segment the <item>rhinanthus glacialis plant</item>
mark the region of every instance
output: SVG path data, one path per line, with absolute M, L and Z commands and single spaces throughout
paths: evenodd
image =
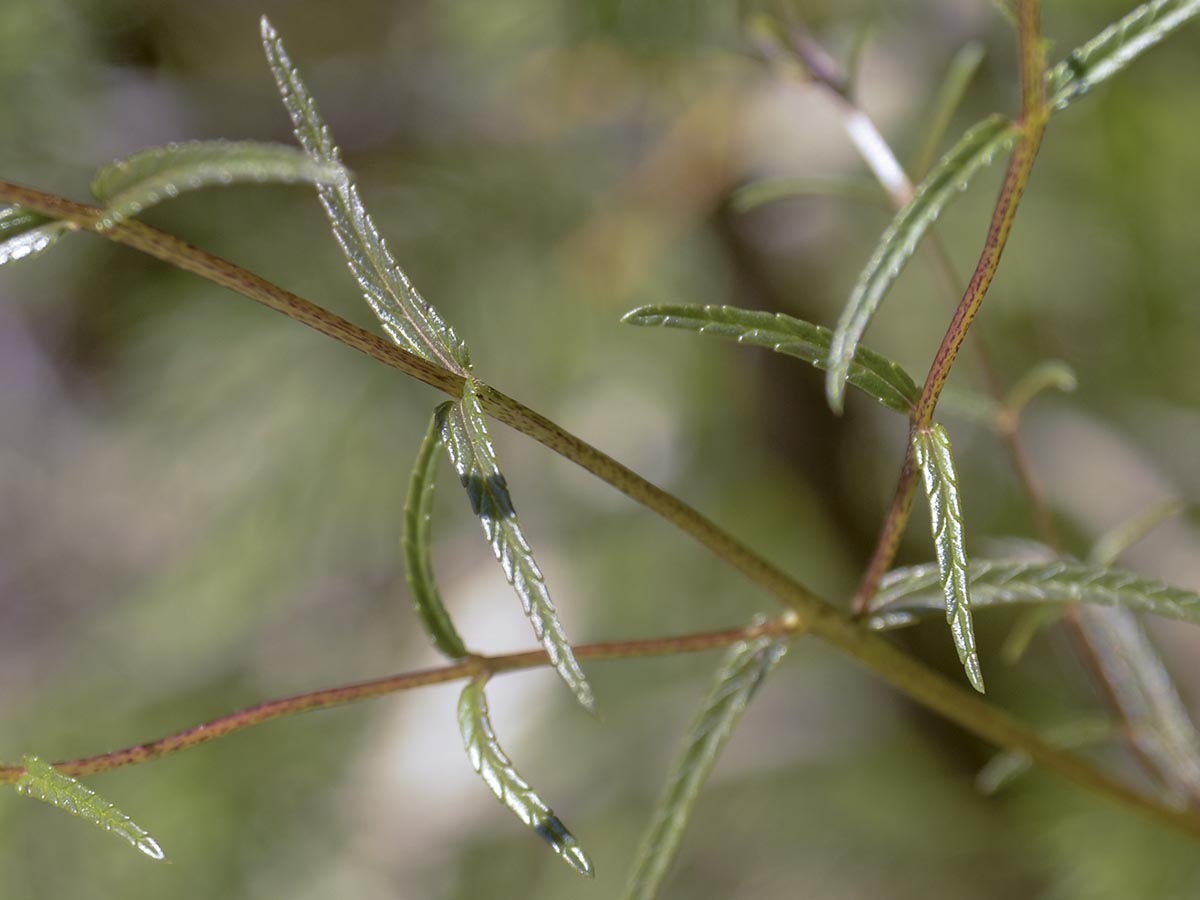
M 1036 545 L 1004 556 L 968 553 L 972 486 L 958 473 L 953 432 L 939 415 L 944 389 L 999 267 L 1044 136 L 1056 118 L 1200 13 L 1200 1 L 1144 3 L 1056 62 L 1048 63 L 1037 0 L 1018 0 L 1010 10 L 1015 28 L 1019 109 L 975 123 L 937 160 L 935 152 L 983 55 L 977 44 L 956 55 L 910 174 L 856 99 L 852 79 L 795 19 L 758 18 L 747 24 L 747 43 L 771 77 L 800 79 L 832 100 L 857 151 L 876 178 L 894 213 L 831 328 L 780 313 L 726 306 L 655 303 L 629 310 L 623 322 L 709 334 L 793 357 L 823 372 L 827 405 L 840 414 L 851 386 L 904 419 L 908 433 L 892 498 L 855 596 L 830 602 L 676 497 L 483 380 L 455 328 L 417 290 L 375 223 L 309 88 L 270 21 L 261 20 L 262 46 L 300 147 L 244 141 L 192 141 L 151 148 L 98 170 L 91 204 L 0 181 L 0 266 L 48 254 L 78 233 L 93 233 L 234 291 L 449 395 L 432 412 L 408 480 L 397 566 L 402 566 L 417 619 L 444 665 L 269 701 L 147 743 L 52 764 L 33 754 L 0 769 L 0 780 L 115 833 L 152 860 L 167 859 L 157 839 L 80 779 L 162 757 L 277 718 L 430 685 L 463 681 L 456 716 L 468 763 L 498 800 L 575 871 L 617 889 L 613 873 L 595 871 L 585 834 L 574 834 L 502 748 L 488 706 L 490 679 L 511 671 L 551 666 L 579 706 L 598 715 L 603 709 L 584 666 L 590 662 L 724 649 L 713 683 L 688 730 L 630 871 L 625 897 L 660 896 L 705 782 L 749 704 L 790 646 L 807 636 L 827 643 L 928 710 L 997 747 L 978 781 L 992 791 L 1033 765 L 1191 837 L 1200 837 L 1200 740 L 1179 692 L 1144 628 L 1143 615 L 1200 624 L 1200 594 L 1115 565 L 1124 551 L 1179 508 L 1159 506 L 1105 536 L 1083 558 L 1069 553 L 1029 467 L 1020 427 L 1025 408 L 1041 391 L 1074 389 L 1074 374 L 1062 362 L 1041 363 L 1006 390 L 993 372 L 988 395 L 956 397 L 1011 453 L 1038 530 Z M 509 426 L 566 458 L 682 531 L 781 604 L 782 612 L 751 617 L 740 627 L 675 636 L 578 644 L 567 635 L 536 553 L 537 529 L 521 525 L 492 434 L 495 421 Z M 145 210 L 185 192 L 240 182 L 301 184 L 314 188 L 351 273 L 386 340 L 231 262 L 142 222 Z M 1023 609 L 1003 654 L 1015 664 L 1033 633 L 1061 618 L 1108 700 L 1109 715 L 1035 731 L 980 695 L 1007 675 L 976 641 L 975 622 L 1010 604 Z M 488 654 L 479 635 L 455 622 L 454 599 L 434 571 L 434 488 L 448 462 L 539 647 L 523 653 Z M 955 308 L 923 381 L 861 340 L 911 258 L 927 252 Z M 960 280 L 936 229 L 940 216 L 980 174 L 1007 159 L 999 192 L 972 275 Z M 962 671 L 953 681 L 905 650 L 887 633 L 943 616 Z M 929 562 L 896 567 L 896 557 L 919 485 L 930 512 Z M 741 186 L 732 201 L 742 211 L 822 187 L 807 179 L 766 179 Z M 1084 745 L 1127 745 L 1142 769 L 1136 783 L 1072 749 Z

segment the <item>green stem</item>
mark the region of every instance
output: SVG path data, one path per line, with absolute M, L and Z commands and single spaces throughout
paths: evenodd
M 992 283 L 1010 232 L 1021 197 L 1028 182 L 1049 114 L 1044 95 L 1044 55 L 1038 25 L 1038 0 L 1021 0 L 1019 11 L 1019 45 L 1022 92 L 1021 133 L 1012 154 L 977 265 L 930 367 L 920 398 L 912 413 L 910 435 L 895 495 L 853 605 L 856 610 L 865 609 L 876 592 L 880 579 L 891 566 L 909 515 L 916 483 L 912 457 L 912 437 L 931 426 L 939 397 L 968 332 Z
M 578 464 L 687 533 L 796 613 L 783 620 L 791 630 L 810 630 L 913 699 L 993 744 L 1026 753 L 1033 761 L 1084 788 L 1100 793 L 1200 838 L 1200 817 L 1165 806 L 1140 794 L 1074 754 L 1055 748 L 1010 717 L 872 633 L 679 500 L 542 416 L 496 390 L 483 385 L 481 396 L 487 412 Z M 462 377 L 391 345 L 314 304 L 224 260 L 132 219 L 101 231 L 102 236 L 134 248 L 242 294 L 458 398 L 462 394 Z M 100 209 L 0 181 L 0 199 L 42 214 L 71 221 L 77 228 L 93 230 L 103 214 Z M 417 674 L 432 679 L 429 683 L 478 674 L 478 663 L 469 661 L 449 674 Z M 315 699 L 304 709 L 320 708 L 321 699 Z M 320 692 L 307 697 L 330 699 Z

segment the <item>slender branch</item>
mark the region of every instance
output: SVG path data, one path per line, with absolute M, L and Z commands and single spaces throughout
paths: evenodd
M 807 71 L 813 82 L 822 86 L 836 102 L 843 119 L 843 127 L 861 157 L 890 196 L 902 207 L 913 198 L 914 188 L 904 169 L 870 117 L 854 98 L 851 78 L 811 35 L 807 30 L 799 26 L 792 26 L 788 34 L 790 47 Z
M 533 668 L 551 664 L 544 649 L 510 654 L 473 657 L 460 663 L 300 694 L 255 705 L 153 741 L 106 753 L 55 763 L 55 767 L 65 774 L 80 777 L 147 762 L 277 719 L 300 713 L 342 706 L 430 685 Z M 798 634 L 802 631 L 794 617 L 786 615 L 766 622 L 745 627 L 683 636 L 589 644 L 573 647 L 577 658 L 593 660 L 619 659 L 706 651 L 765 635 Z M 0 766 L 0 783 L 15 783 L 26 773 L 23 766 Z
M 1028 182 L 1049 115 L 1044 96 L 1044 53 L 1039 32 L 1038 0 L 1021 0 L 1019 11 L 1019 45 L 1022 94 L 1021 133 L 1012 154 L 977 265 L 931 365 L 919 400 L 911 416 L 910 434 L 894 500 L 882 527 L 879 539 L 854 601 L 854 609 L 865 609 L 878 587 L 879 581 L 891 565 L 910 511 L 916 482 L 912 456 L 914 434 L 931 426 L 939 397 L 972 323 L 994 278 L 1014 220 L 1019 201 Z
M 866 629 L 681 501 L 545 418 L 494 389 L 484 386 L 480 394 L 487 412 L 571 460 L 684 531 L 795 612 L 796 628 L 805 627 L 917 702 L 992 743 L 1026 753 L 1036 763 L 1083 788 L 1103 795 L 1200 838 L 1200 816 L 1173 809 L 1141 794 L 1076 755 L 1053 746 L 1009 716 Z M 224 260 L 132 219 L 102 230 L 94 229 L 102 213 L 99 209 L 0 181 L 0 201 L 14 203 L 39 213 L 72 221 L 77 228 L 97 230 L 102 236 L 127 245 L 227 287 L 454 396 L 461 395 L 462 377 L 388 344 L 327 311 Z
M 1020 434 L 1021 412 L 1028 398 L 1009 397 L 1005 394 L 982 337 L 976 331 L 972 342 L 979 362 L 986 391 L 1001 407 L 994 426 L 1008 453 L 1031 510 L 1036 534 L 1042 543 L 1061 553 L 1062 548 L 1053 516 L 1036 477 Z M 1169 786 L 1173 780 L 1155 755 L 1148 753 L 1140 739 L 1141 726 L 1130 719 L 1120 700 L 1122 694 L 1114 685 L 1085 624 L 1087 610 L 1071 608 L 1063 615 L 1075 649 L 1114 714 L 1123 723 L 1120 732 L 1134 757 L 1160 785 Z M 848 80 L 839 67 L 805 31 L 794 31 L 792 47 L 805 64 L 813 81 L 823 87 L 843 106 L 867 117 L 845 86 Z M 898 210 L 903 208 L 915 193 L 910 179 L 903 173 L 900 182 L 890 176 L 896 156 L 884 142 L 883 165 L 876 163 L 879 153 L 856 142 L 857 147 Z M 896 527 L 882 539 L 890 550 L 879 558 L 893 558 L 909 511 L 898 506 L 912 503 L 913 471 L 909 454 L 886 520 Z M 960 281 L 950 256 L 936 228 L 931 228 L 925 247 L 933 258 L 935 269 L 952 302 L 961 295 Z M 871 597 L 860 594 L 853 607 L 856 614 L 865 613 Z
M 892 150 L 864 109 L 857 103 L 847 87 L 850 79 L 805 29 L 795 25 L 789 33 L 791 49 L 803 64 L 813 82 L 827 91 L 843 112 L 844 126 L 864 160 L 897 209 L 903 209 L 916 193 L 913 184 Z M 911 450 L 913 435 L 910 430 L 900 477 L 869 567 L 852 605 L 856 615 L 865 613 L 876 586 L 895 557 L 911 509 L 916 481 Z M 1017 429 L 1018 417 L 1010 416 L 1000 423 L 1000 435 L 1009 452 L 1018 478 L 1030 502 L 1036 529 L 1042 541 L 1052 546 L 1057 542 L 1053 520 L 1034 475 Z M 936 230 L 931 230 L 926 246 L 935 264 L 935 270 L 953 303 L 959 304 L 963 291 L 948 252 Z M 987 390 L 999 402 L 1004 403 L 1004 394 L 983 340 L 977 336 L 973 343 L 979 360 Z
M 78 230 L 89 230 L 236 292 L 448 394 L 461 398 L 464 380 L 462 376 L 379 337 L 261 277 L 176 237 L 153 228 L 136 219 L 124 219 L 115 224 L 110 223 L 103 209 L 0 180 L 0 199 L 39 214 L 68 221 Z

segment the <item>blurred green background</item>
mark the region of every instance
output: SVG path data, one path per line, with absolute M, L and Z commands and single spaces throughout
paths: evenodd
M 304 74 L 399 261 L 468 342 L 479 374 L 681 496 L 830 598 L 847 598 L 872 546 L 903 453 L 904 423 L 857 395 L 841 420 L 826 411 L 820 377 L 795 361 L 701 337 L 619 325 L 626 309 L 651 302 L 737 303 L 831 324 L 888 219 L 887 205 L 811 196 L 735 214 L 730 190 L 765 175 L 868 178 L 822 91 L 770 75 L 748 50 L 741 24 L 750 6 L 694 0 L 207 2 L 5 0 L 0 12 L 0 177 L 84 199 L 95 166 L 149 145 L 198 138 L 291 139 L 258 43 L 258 15 L 268 13 Z M 410 610 L 397 545 L 409 469 L 437 396 L 427 388 L 205 282 L 99 240 L 78 237 L 0 277 L 0 759 L 78 757 L 150 739 L 264 699 L 437 663 Z M 16 795 L 0 796 L 0 896 L 7 898 L 604 898 L 617 896 L 669 764 L 718 661 L 710 656 L 589 665 L 603 717 L 590 721 L 548 670 L 507 676 L 490 686 L 494 723 L 510 754 L 591 852 L 599 877 L 581 881 L 492 799 L 461 753 L 451 685 L 283 721 L 93 782 L 157 836 L 174 863 L 156 867 L 102 833 Z M 991 750 L 905 701 L 817 644 L 801 640 L 754 703 L 701 801 L 666 896 L 680 898 L 1184 898 L 1200 892 L 1196 846 L 1038 774 L 993 799 L 972 786 Z M 999 276 L 979 323 L 1006 384 L 1043 358 L 1065 359 L 1081 378 L 1076 395 L 1038 399 L 1026 425 L 1034 466 L 1077 553 L 1100 532 L 1164 497 L 1200 494 L 1199 203 L 1200 28 L 1192 26 L 1053 121 Z M 499 426 L 494 434 L 523 523 L 575 641 L 652 636 L 740 624 L 774 605 L 696 545 L 546 450 Z M 873 23 L 859 84 L 863 103 L 904 159 L 920 145 L 941 74 L 964 42 L 983 41 L 988 53 L 948 139 L 989 111 L 1017 109 L 1013 31 L 987 0 L 813 2 L 790 6 L 842 58 L 866 21 Z M 150 211 L 148 220 L 373 328 L 310 189 L 248 187 L 192 194 Z M 435 513 L 438 576 L 467 641 L 487 653 L 529 647 L 533 638 L 447 470 Z M 1045 726 L 1103 708 L 1067 642 L 1052 630 L 1015 669 L 998 658 L 1011 614 L 977 617 L 990 698 Z M 1032 536 L 1030 518 L 1002 446 L 977 424 L 951 417 L 974 553 L 1006 535 Z M 949 314 L 926 259 L 915 260 L 870 331 L 870 343 L 923 375 Z M 1200 590 L 1200 520 L 1189 514 L 1156 531 L 1125 562 L 1182 586 Z M 1048 0 L 1043 19 L 1053 60 L 1129 9 L 1129 1 Z M 942 231 L 961 272 L 973 266 L 1000 176 L 997 166 L 945 215 Z M 1154 630 L 1185 693 L 1198 698 L 1197 632 L 1177 624 Z M 900 639 L 956 677 L 951 645 L 936 622 Z M 928 559 L 927 522 L 916 515 L 902 559 Z M 1095 755 L 1137 782 L 1138 769 L 1118 746 Z M 972 387 L 976 363 L 966 356 L 953 384 Z

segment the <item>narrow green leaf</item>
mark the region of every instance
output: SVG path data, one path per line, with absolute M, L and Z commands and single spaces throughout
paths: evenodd
M 963 46 L 952 59 L 934 100 L 930 122 L 915 158 L 913 169 L 916 178 L 923 178 L 934 160 L 937 149 L 944 137 L 947 129 L 981 63 L 986 50 L 981 42 L 973 41 Z
M 833 333 L 826 382 L 826 391 L 831 408 L 838 413 L 843 409 L 845 388 L 853 358 L 863 334 L 883 299 L 928 230 L 958 193 L 965 190 L 976 173 L 989 164 L 999 154 L 1011 148 L 1019 130 L 1003 116 L 995 115 L 972 127 L 935 166 L 917 188 L 913 198 L 894 218 L 859 278 Z
M 53 219 L 34 213 L 17 206 L 0 207 L 0 241 L 28 231 L 39 226 L 53 222 Z
M 265 183 L 272 182 L 290 183 L 305 182 L 331 187 L 348 178 L 344 168 L 334 161 L 316 159 L 293 147 L 252 141 L 232 142 L 218 140 L 176 143 L 146 149 L 101 168 L 92 181 L 93 195 L 105 206 L 108 217 L 102 224 L 110 225 L 126 217 L 136 215 L 154 204 L 189 190 L 245 182 Z
M 993 6 L 998 12 L 1014 29 L 1018 27 L 1018 22 L 1016 10 L 1015 11 L 1016 0 L 991 0 Z
M 543 838 L 562 859 L 583 875 L 593 877 L 594 871 L 591 861 L 572 835 L 548 806 L 519 774 L 499 744 L 490 721 L 483 681 L 471 681 L 463 688 L 458 705 L 458 720 L 465 747 L 472 766 L 497 798 L 525 824 Z
M 0 207 L 0 266 L 39 255 L 51 246 L 70 229 L 69 225 L 28 211 L 16 206 Z
M 969 576 L 972 604 L 975 609 L 993 606 L 1082 603 L 1104 606 L 1117 606 L 1130 610 L 1200 624 L 1200 594 L 1167 585 L 1155 579 L 1092 563 L 1064 559 L 1052 561 L 975 560 L 970 563 Z M 885 576 L 871 605 L 873 627 L 886 628 L 911 623 L 922 614 L 945 608 L 938 566 L 931 563 L 893 570 Z
M 835 330 L 826 385 L 831 409 L 842 411 L 849 360 L 879 305 L 929 227 L 955 195 L 966 188 L 976 173 L 1012 147 L 1020 130 L 1001 116 L 993 116 L 969 130 L 924 179 L 912 200 L 893 220 L 868 264 L 860 276 Z M 1061 109 L 1129 64 L 1132 60 L 1200 13 L 1200 0 L 1154 0 L 1139 7 L 1076 50 L 1047 74 L 1047 92 L 1052 109 Z
M 779 639 L 761 637 L 732 646 L 719 671 L 716 681 L 685 741 L 683 751 L 673 766 L 666 788 L 645 836 L 625 896 L 629 900 L 651 900 L 656 897 L 677 853 L 697 799 L 719 756 L 755 692 L 786 651 L 786 643 Z
M 1007 665 L 1014 666 L 1018 664 L 1031 645 L 1033 641 L 1041 631 L 1061 618 L 1064 611 L 1062 607 L 1043 606 L 1024 610 L 1013 624 L 1000 649 L 1000 656 Z
M 859 83 L 864 61 L 868 47 L 879 31 L 879 8 L 870 6 L 855 27 L 844 67 L 845 77 L 844 83 L 846 95 L 852 97 L 857 96 Z
M 947 387 L 942 393 L 937 406 L 939 414 L 948 414 L 966 419 L 976 424 L 992 429 L 997 429 L 1005 413 L 1003 405 L 990 396 L 979 391 L 951 388 Z
M 463 375 L 470 370 L 469 354 L 466 347 L 436 310 L 420 296 L 394 258 L 365 209 L 355 184 L 347 178 L 333 185 L 318 185 L 318 193 L 352 272 L 362 288 L 365 297 L 391 338 L 400 346 Z M 304 150 L 318 163 L 329 166 L 341 166 L 340 153 L 311 96 L 270 23 L 264 16 L 261 22 L 263 43 L 268 61 L 294 126 L 296 136 Z
M 1200 0 L 1153 0 L 1138 7 L 1105 29 L 1094 38 L 1076 49 L 1047 73 L 1047 94 L 1052 108 L 1062 109 L 1097 85 L 1123 69 L 1146 50 L 1160 42 L 1200 12 Z
M 1091 718 L 1065 723 L 1047 731 L 1044 735 L 1045 740 L 1057 747 L 1068 749 L 1077 749 L 1105 742 L 1113 738 L 1118 732 L 1111 720 Z M 1032 767 L 1032 759 L 1022 751 L 1005 750 L 994 755 L 976 775 L 976 786 L 985 793 L 994 795 Z
M 731 207 L 735 212 L 743 213 L 775 201 L 802 196 L 832 196 L 888 206 L 887 197 L 877 184 L 863 180 L 801 177 L 773 177 L 753 181 L 734 190 L 730 198 Z
M 440 419 L 441 439 L 497 559 L 519 598 L 536 635 L 552 663 L 581 704 L 590 711 L 594 708 L 593 694 L 565 634 L 542 574 L 519 525 L 505 479 L 499 468 L 474 380 L 467 377 L 462 400 L 452 404 Z
M 1046 360 L 1036 364 L 1015 383 L 1008 393 L 1005 402 L 1006 411 L 1013 416 L 1020 416 L 1029 402 L 1042 392 L 1053 389 L 1065 393 L 1072 393 L 1078 386 L 1077 376 L 1072 368 L 1065 363 L 1057 360 Z
M 1186 505 L 1177 498 L 1170 498 L 1154 505 L 1140 514 L 1120 523 L 1097 539 L 1089 554 L 1089 560 L 1094 563 L 1107 566 L 1113 564 L 1128 549 L 1139 542 L 1157 527 L 1184 511 Z
M 929 501 L 934 541 L 938 559 L 939 577 L 948 621 L 959 658 L 973 687 L 982 693 L 984 685 L 973 632 L 964 525 L 951 444 L 945 428 L 935 423 L 929 431 L 919 431 L 914 437 L 915 462 L 922 474 Z
M 1121 715 L 1127 736 L 1144 756 L 1152 761 L 1165 786 L 1176 799 L 1186 802 L 1200 801 L 1200 737 L 1174 682 L 1155 646 L 1134 613 L 1125 608 L 1084 608 L 1076 620 L 1092 651 L 1089 656 L 1101 670 L 1104 683 Z
M 36 756 L 27 755 L 22 759 L 26 772 L 14 785 L 18 793 L 49 803 L 121 837 L 142 853 L 155 861 L 165 861 L 165 854 L 154 838 L 114 805 L 74 778 L 62 773 Z
M 1097 609 L 1084 607 L 1078 610 L 1077 623 L 1093 652 L 1091 656 L 1100 668 L 1111 697 L 1120 712 L 1129 738 L 1145 758 L 1152 760 L 1167 787 L 1177 799 L 1185 803 L 1200 800 L 1200 734 L 1155 645 L 1132 612 L 1119 608 Z M 1181 512 L 1185 506 L 1177 499 L 1169 499 L 1116 526 L 1095 542 L 1088 560 L 1099 566 L 1110 566 L 1129 548 L 1162 523 Z
M 448 401 L 437 408 L 421 446 L 412 472 L 406 505 L 402 544 L 407 579 L 413 598 L 416 613 L 436 649 L 451 659 L 460 659 L 468 656 L 468 651 L 456 629 L 438 591 L 432 565 L 431 542 L 431 516 L 436 476 L 436 468 L 443 445 L 441 437 L 442 424 L 453 403 Z
M 779 313 L 746 310 L 728 306 L 655 305 L 637 308 L 625 314 L 621 321 L 634 325 L 679 328 L 730 338 L 740 343 L 767 348 L 805 361 L 820 369 L 826 368 L 831 333 L 828 329 Z M 909 375 L 896 363 L 865 347 L 859 347 L 852 356 L 848 381 L 887 407 L 907 415 L 919 399 L 920 390 Z

